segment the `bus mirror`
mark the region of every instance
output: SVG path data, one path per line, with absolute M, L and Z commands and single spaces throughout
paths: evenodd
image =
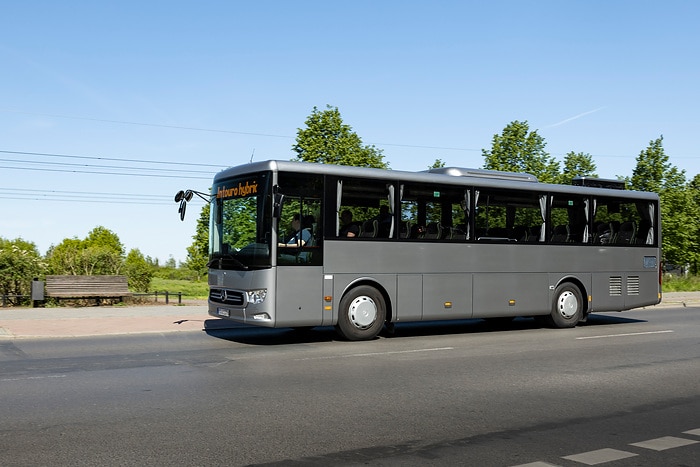
M 177 192 L 174 198 L 176 203 L 180 203 L 178 211 L 180 215 L 181 220 L 184 220 L 186 208 L 186 203 L 192 200 L 192 199 L 195 194 L 203 200 L 209 203 L 212 201 L 213 197 L 212 195 L 188 189 L 189 190 L 181 190 Z
M 178 212 L 179 212 L 181 221 L 184 221 L 186 209 L 186 200 L 184 199 L 182 199 L 180 203 L 179 209 Z

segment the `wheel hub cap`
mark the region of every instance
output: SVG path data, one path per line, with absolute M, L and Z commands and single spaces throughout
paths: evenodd
M 558 311 L 563 317 L 568 319 L 573 317 L 576 313 L 578 309 L 578 301 L 575 295 L 571 291 L 566 291 L 559 296 L 558 305 Z
M 349 318 L 353 325 L 361 329 L 365 329 L 371 326 L 377 318 L 377 310 L 375 302 L 369 297 L 365 296 L 355 298 L 351 304 L 349 310 Z

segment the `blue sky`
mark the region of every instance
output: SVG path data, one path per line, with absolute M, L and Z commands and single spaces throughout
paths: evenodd
M 98 224 L 116 232 L 128 250 L 135 247 L 152 258 L 185 260 L 201 205 L 192 203 L 185 222 L 180 222 L 172 195 L 182 187 L 206 191 L 216 171 L 254 159 L 291 159 L 295 135 L 314 107 L 333 105 L 364 142 L 379 147 L 393 170 L 425 170 L 437 157 L 450 166 L 482 167 L 481 149 L 490 148 L 492 137 L 513 120 L 525 121 L 545 139 L 547 151 L 560 160 L 568 151 L 591 153 L 601 177 L 631 176 L 637 155 L 662 134 L 669 161 L 692 178 L 700 172 L 699 130 L 700 84 L 700 4 L 692 1 L 352 1 L 126 1 L 114 2 L 6 0 L 0 6 L 0 237 L 33 241 L 42 253 L 65 238 L 83 238 Z

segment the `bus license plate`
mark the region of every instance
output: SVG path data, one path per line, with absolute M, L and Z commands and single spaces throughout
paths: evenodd
M 230 317 L 230 310 L 226 309 L 218 308 L 217 310 L 217 314 L 220 316 L 225 317 Z

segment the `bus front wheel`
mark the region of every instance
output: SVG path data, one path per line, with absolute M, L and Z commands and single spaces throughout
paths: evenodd
M 352 341 L 374 339 L 383 327 L 386 315 L 386 306 L 384 298 L 378 290 L 371 286 L 363 285 L 351 290 L 341 299 L 338 320 L 336 328 L 343 337 Z
M 570 328 L 575 326 L 581 320 L 583 312 L 583 299 L 580 289 L 575 285 L 571 283 L 562 283 L 556 289 L 554 295 L 552 310 L 549 316 L 547 316 L 547 322 L 552 326 L 558 328 Z

